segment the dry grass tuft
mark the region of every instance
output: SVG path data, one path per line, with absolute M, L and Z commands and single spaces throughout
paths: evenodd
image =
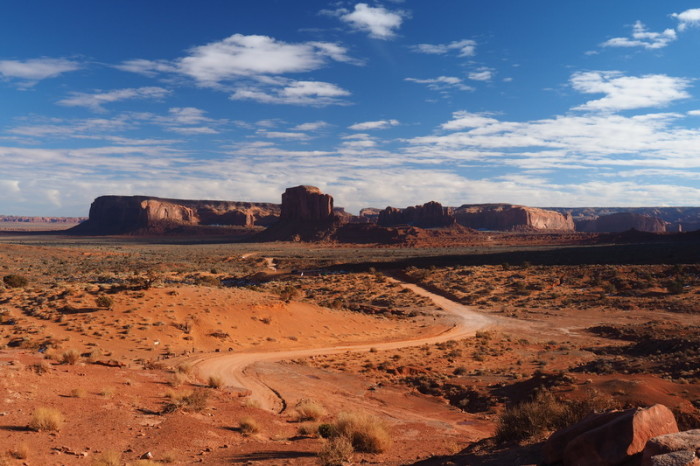
M 219 376 L 210 376 L 207 381 L 207 386 L 211 388 L 218 389 L 224 386 L 223 378 Z
M 295 411 L 297 415 L 297 420 L 300 421 L 313 420 L 317 420 L 326 415 L 326 411 L 323 406 L 319 403 L 313 400 L 309 399 L 301 399 L 295 406 Z
M 80 359 L 80 353 L 74 349 L 70 349 L 62 353 L 60 357 L 59 362 L 63 364 L 75 365 Z
M 338 415 L 338 418 L 334 426 L 334 437 L 346 437 L 351 443 L 355 451 L 371 453 L 381 453 L 391 446 L 392 440 L 385 424 L 382 420 L 367 413 L 361 412 L 343 412 Z
M 29 447 L 26 443 L 22 443 L 18 445 L 11 448 L 8 452 L 11 458 L 22 460 L 27 459 L 31 451 Z M 2 461 L 0 457 L 0 464 L 2 464 Z
M 345 464 L 349 461 L 354 450 L 353 445 L 347 437 L 337 437 L 331 439 L 326 443 L 318 454 L 319 459 L 321 464 L 325 466 L 340 466 Z
M 169 400 L 162 409 L 162 414 L 172 413 L 180 410 L 200 412 L 206 409 L 207 403 L 209 396 L 209 391 L 199 388 L 192 391 L 178 392 L 170 391 L 165 395 Z
M 244 417 L 239 422 L 239 429 L 241 433 L 247 435 L 259 432 L 260 428 L 257 422 L 253 418 L 249 417 Z
M 70 396 L 74 398 L 84 398 L 87 394 L 87 393 L 84 389 L 80 388 L 76 388 L 71 390 Z
M 109 450 L 111 451 L 106 451 L 97 456 L 93 462 L 91 466 L 121 466 L 122 462 L 121 453 L 115 451 Z
M 28 426 L 31 430 L 40 431 L 56 431 L 60 430 L 64 422 L 64 418 L 61 412 L 53 408 L 43 407 L 38 407 L 34 412 Z

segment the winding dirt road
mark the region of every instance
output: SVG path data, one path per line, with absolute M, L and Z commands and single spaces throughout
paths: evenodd
M 371 349 L 382 350 L 393 350 L 408 347 L 439 343 L 452 339 L 459 339 L 473 336 L 475 332 L 495 323 L 492 318 L 474 311 L 466 306 L 430 292 L 416 285 L 388 278 L 419 295 L 429 298 L 446 313 L 447 317 L 454 321 L 453 328 L 435 335 L 399 341 L 343 345 L 321 348 L 300 349 L 270 352 L 240 353 L 209 355 L 195 359 L 191 361 L 199 376 L 205 380 L 210 376 L 220 376 L 227 386 L 244 388 L 251 391 L 250 398 L 257 401 L 262 408 L 280 413 L 286 409 L 286 401 L 274 388 L 267 385 L 257 376 L 254 370 L 250 370 L 255 364 L 263 362 L 274 362 L 321 355 L 328 355 L 349 352 L 365 352 Z

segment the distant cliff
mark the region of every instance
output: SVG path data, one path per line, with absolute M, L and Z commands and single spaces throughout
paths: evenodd
M 279 204 L 226 201 L 168 199 L 145 196 L 100 196 L 91 204 L 88 221 L 76 227 L 75 232 L 93 234 L 119 234 L 135 232 L 146 232 L 181 225 L 195 226 L 200 225 L 225 225 L 251 227 L 256 226 L 268 226 L 277 221 L 280 215 L 280 208 Z
M 600 217 L 624 212 L 656 218 L 666 222 L 666 230 L 671 232 L 684 231 L 694 231 L 700 229 L 700 207 L 579 207 L 575 208 L 549 207 L 547 209 L 553 210 L 563 213 L 572 215 L 577 225 L 581 222 L 581 228 L 586 229 L 585 222 Z
M 474 204 L 472 205 L 463 205 L 454 209 L 454 213 L 457 223 L 464 226 L 476 229 L 501 230 L 547 230 L 574 231 L 574 222 L 572 216 L 549 210 L 509 204 Z

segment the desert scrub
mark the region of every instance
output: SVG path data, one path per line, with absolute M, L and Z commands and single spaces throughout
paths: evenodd
M 110 309 L 113 307 L 114 301 L 110 296 L 104 295 L 99 295 L 95 300 L 97 307 L 106 309 Z
M 192 391 L 180 392 L 169 391 L 166 395 L 168 402 L 166 402 L 162 410 L 162 414 L 172 413 L 180 410 L 200 412 L 206 409 L 207 403 L 209 396 L 209 392 L 205 389 L 198 388 Z
M 75 365 L 80 359 L 80 354 L 76 349 L 71 349 L 62 353 L 60 357 L 59 362 L 63 364 Z
M 35 431 L 56 431 L 60 430 L 64 422 L 64 418 L 61 412 L 53 408 L 44 407 L 36 408 L 28 425 L 28 428 Z
M 224 386 L 223 378 L 219 376 L 210 376 L 207 381 L 207 386 L 210 388 L 218 389 Z
M 121 453 L 113 450 L 103 452 L 96 457 L 91 466 L 122 466 L 122 460 Z
M 7 287 L 12 288 L 22 288 L 27 286 L 29 282 L 27 278 L 21 275 L 15 274 L 11 274 L 3 277 L 3 282 Z
M 297 415 L 297 421 L 317 420 L 322 417 L 326 414 L 324 407 L 319 403 L 313 400 L 309 399 L 301 399 L 295 406 L 295 411 Z
M 323 447 L 318 454 L 320 463 L 325 466 L 340 466 L 346 464 L 351 458 L 354 449 L 350 440 L 346 437 L 337 437 L 329 440 Z
M 241 433 L 247 435 L 259 432 L 260 428 L 256 420 L 250 417 L 246 417 L 239 420 L 239 429 Z
M 354 450 L 359 452 L 376 453 L 381 453 L 391 446 L 392 440 L 384 422 L 378 418 L 367 413 L 361 412 L 341 412 L 333 426 L 331 434 L 331 439 L 338 437 L 344 437 L 349 440 Z

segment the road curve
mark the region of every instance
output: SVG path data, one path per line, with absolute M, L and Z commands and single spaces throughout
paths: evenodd
M 433 303 L 443 310 L 449 318 L 454 320 L 453 327 L 436 335 L 398 341 L 340 345 L 322 348 L 298 349 L 272 352 L 238 353 L 206 355 L 190 361 L 200 378 L 205 379 L 214 375 L 223 379 L 225 385 L 250 390 L 250 398 L 257 401 L 262 408 L 276 412 L 283 412 L 286 407 L 285 401 L 274 388 L 267 385 L 255 375 L 255 371 L 250 369 L 254 364 L 262 362 L 273 362 L 322 355 L 328 355 L 349 352 L 364 352 L 373 348 L 377 350 L 391 350 L 427 344 L 433 344 L 453 339 L 459 339 L 473 336 L 475 332 L 494 323 L 492 318 L 474 311 L 466 306 L 430 292 L 416 285 L 402 282 L 392 278 L 387 278 L 419 295 L 431 299 Z

